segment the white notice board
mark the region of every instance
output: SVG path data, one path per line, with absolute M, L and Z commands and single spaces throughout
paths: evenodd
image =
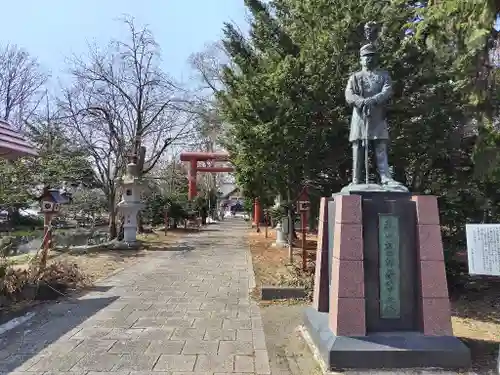
M 468 259 L 469 274 L 474 275 L 479 275 L 500 276 L 500 224 L 466 224 L 466 232 Z

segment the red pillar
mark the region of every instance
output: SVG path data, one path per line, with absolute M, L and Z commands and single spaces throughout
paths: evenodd
M 197 169 L 197 159 L 194 158 L 190 160 L 190 165 L 188 177 L 189 184 L 188 187 L 188 196 L 189 200 L 193 200 L 196 197 L 197 193 L 196 181 Z

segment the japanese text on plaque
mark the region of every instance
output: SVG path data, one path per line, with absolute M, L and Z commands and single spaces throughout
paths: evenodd
M 383 214 L 379 214 L 379 257 L 380 301 L 380 316 L 384 319 L 396 319 L 400 318 L 400 307 L 401 303 L 400 296 L 400 275 L 399 232 L 399 220 L 397 216 Z

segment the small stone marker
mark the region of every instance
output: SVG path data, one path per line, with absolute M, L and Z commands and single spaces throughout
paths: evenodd
M 469 273 L 472 275 L 477 275 L 500 276 L 500 224 L 466 224 L 466 233 Z

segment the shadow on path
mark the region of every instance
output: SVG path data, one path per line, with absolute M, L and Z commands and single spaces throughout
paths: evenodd
M 60 352 L 70 353 L 81 344 L 80 340 L 70 338 L 82 328 L 77 328 L 87 319 L 114 302 L 118 297 L 72 300 L 67 300 L 54 304 L 40 306 L 35 317 L 26 323 L 0 336 L 0 372 L 25 371 L 56 349 Z M 78 357 L 79 351 L 74 351 L 73 357 Z

